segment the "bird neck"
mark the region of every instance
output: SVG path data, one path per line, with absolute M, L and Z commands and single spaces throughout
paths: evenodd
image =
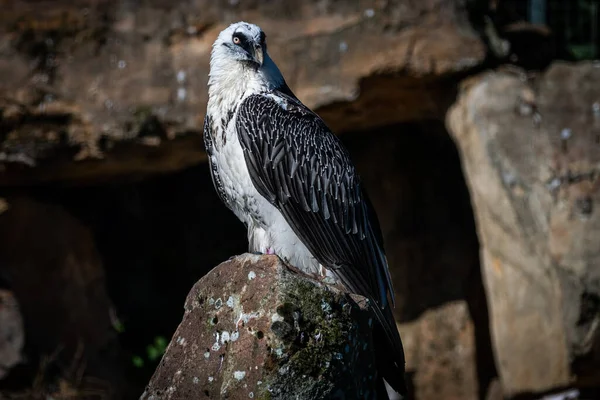
M 211 67 L 208 84 L 208 90 L 209 96 L 207 110 L 208 114 L 221 116 L 236 110 L 238 105 L 247 97 L 253 94 L 270 91 L 286 84 L 279 70 L 272 60 L 266 54 L 263 65 L 257 69 L 239 62 L 225 62 L 217 57 L 211 58 Z

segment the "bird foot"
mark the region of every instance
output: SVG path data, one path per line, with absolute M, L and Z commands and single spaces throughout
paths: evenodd
M 267 248 L 265 252 L 264 253 L 259 251 L 250 251 L 251 254 L 256 255 L 275 255 L 275 252 L 273 248 Z

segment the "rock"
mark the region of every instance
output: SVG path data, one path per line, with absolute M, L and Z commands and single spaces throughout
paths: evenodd
M 18 303 L 11 291 L 0 289 L 0 380 L 9 372 L 11 368 L 18 364 L 22 359 L 22 350 L 24 343 L 24 336 L 23 323 Z
M 469 313 L 468 305 L 463 301 L 455 301 L 425 312 L 420 318 L 410 323 L 399 324 L 399 329 L 406 349 L 407 371 L 413 372 L 412 381 L 414 388 L 414 398 L 419 400 L 436 399 L 478 399 L 478 391 L 475 337 L 474 326 Z
M 197 1 L 185 0 L 171 3 L 160 0 L 146 1 L 134 7 L 127 0 L 59 2 L 48 8 L 23 0 L 6 0 L 2 4 L 8 11 L 0 16 L 0 73 L 4 78 L 0 84 L 0 124 L 6 133 L 0 140 L 0 160 L 7 169 L 0 173 L 0 185 L 62 181 L 85 183 L 178 170 L 206 160 L 200 133 L 207 97 L 207 80 L 209 53 L 216 34 L 232 21 L 245 20 L 259 24 L 268 35 L 269 50 L 298 96 L 309 106 L 320 108 L 325 119 L 336 132 L 384 125 L 400 121 L 441 117 L 453 100 L 455 80 L 446 78 L 479 65 L 485 57 L 485 46 L 470 26 L 465 2 L 460 0 L 438 1 L 380 0 L 323 2 L 293 0 L 282 2 Z
M 517 72 L 487 72 L 464 83 L 458 100 L 449 113 L 447 123 L 459 148 L 472 197 L 480 242 L 484 282 L 487 290 L 493 343 L 504 394 L 510 396 L 525 392 L 539 392 L 572 384 L 597 384 L 600 380 L 600 251 L 600 224 L 598 175 L 600 171 L 600 88 L 590 82 L 600 82 L 600 69 L 597 63 L 583 62 L 577 64 L 555 63 L 532 83 Z
M 104 274 L 100 257 L 95 247 L 91 232 L 75 218 L 58 205 L 46 204 L 24 197 L 13 196 L 5 198 L 9 209 L 0 215 L 0 277 L 7 283 L 18 302 L 24 323 L 28 354 L 32 354 L 29 367 L 37 372 L 39 368 L 37 357 L 48 357 L 59 366 L 59 374 L 66 379 L 80 379 L 82 373 L 106 380 L 117 388 L 121 373 L 114 357 L 117 351 L 116 332 L 111 325 L 110 312 L 111 304 L 104 285 Z M 77 377 L 68 375 L 76 372 Z
M 211 399 L 227 398 L 232 399 L 304 399 L 329 398 L 365 399 L 374 397 L 376 373 L 371 332 L 372 319 L 364 298 L 349 295 L 288 270 L 276 256 L 260 256 L 244 254 L 219 265 L 194 285 L 185 302 L 185 314 L 141 399 L 189 399 L 192 393 Z

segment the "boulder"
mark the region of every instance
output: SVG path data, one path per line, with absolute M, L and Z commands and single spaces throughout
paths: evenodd
M 24 341 L 24 333 L 22 317 L 20 312 L 18 303 L 11 291 L 0 289 L 0 380 L 7 374 L 11 368 L 23 360 L 22 352 Z
M 600 65 L 592 62 L 571 63 L 557 62 L 541 75 L 532 77 L 518 70 L 486 72 L 465 82 L 456 103 L 448 113 L 447 124 L 459 148 L 473 203 L 481 250 L 483 277 L 486 288 L 495 357 L 504 393 L 510 395 L 526 392 L 539 392 L 573 383 L 577 385 L 597 384 L 600 378 L 600 270 L 600 215 L 598 208 L 600 197 L 600 87 L 593 82 L 600 82 Z
M 18 304 L 23 320 L 27 354 L 31 356 L 26 361 L 30 370 L 44 374 L 44 368 L 58 367 L 58 374 L 65 379 L 80 380 L 82 374 L 104 380 L 113 385 L 116 392 L 119 388 L 122 372 L 115 355 L 118 351 L 116 333 L 111 320 L 112 306 L 106 291 L 102 263 L 91 233 L 82 223 L 60 206 L 41 202 L 28 197 L 15 195 L 3 199 L 6 210 L 0 216 L 0 277 L 4 283 L 8 284 Z M 2 323 L 0 332 L 6 327 Z
M 414 398 L 422 400 L 434 399 L 459 400 L 479 400 L 475 335 L 475 328 L 469 312 L 469 307 L 465 301 L 455 301 L 427 311 L 418 319 L 409 323 L 397 324 L 405 346 L 407 365 L 407 370 L 412 372 L 412 383 L 414 387 Z
M 0 24 L 0 125 L 6 134 L 0 137 L 0 161 L 7 169 L 0 172 L 0 185 L 64 181 L 83 183 L 179 170 L 206 160 L 201 135 L 203 115 L 206 106 L 209 57 L 212 44 L 220 30 L 232 22 L 243 20 L 259 24 L 267 34 L 270 52 L 294 91 L 309 107 L 318 107 L 325 119 L 335 131 L 365 129 L 401 121 L 441 117 L 453 100 L 455 80 L 447 78 L 481 64 L 486 54 L 486 47 L 471 27 L 465 2 L 460 0 L 337 1 L 333 2 L 291 0 L 283 2 L 188 0 L 173 2 L 151 0 L 136 4 L 120 0 L 53 1 L 50 8 L 45 6 L 46 1 L 4 0 Z
M 185 314 L 151 380 L 141 398 L 145 400 L 202 398 L 213 399 L 311 399 L 326 398 L 369 399 L 375 396 L 376 372 L 371 332 L 372 316 L 366 300 L 359 296 L 350 295 L 287 268 L 277 256 L 243 254 L 219 265 L 195 284 L 185 301 Z

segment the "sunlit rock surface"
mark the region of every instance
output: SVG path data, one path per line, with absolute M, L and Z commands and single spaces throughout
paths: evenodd
M 485 57 L 485 46 L 470 26 L 465 1 L 385 1 L 372 0 L 332 2 L 289 0 L 279 2 L 187 0 L 173 2 L 150 0 L 137 4 L 125 0 L 53 2 L 47 8 L 44 1 L 5 0 L 0 18 L 0 128 L 8 134 L 0 138 L 0 163 L 7 171 L 0 170 L 0 185 L 62 181 L 81 183 L 179 170 L 206 159 L 200 134 L 207 98 L 207 80 L 211 46 L 218 33 L 230 23 L 241 20 L 259 24 L 267 34 L 270 52 L 297 96 L 310 107 L 318 107 L 327 123 L 337 132 L 375 127 L 413 119 L 440 118 L 452 101 L 456 79 L 446 79 L 480 64 Z
M 600 377 L 600 217 L 598 209 L 600 198 L 600 86 L 600 64 L 588 62 L 569 64 L 556 62 L 542 75 L 529 79 L 518 71 L 488 72 L 465 82 L 458 100 L 449 113 L 447 124 L 459 148 L 472 198 L 480 243 L 484 283 L 486 287 L 495 358 L 505 394 L 512 395 L 524 392 L 537 392 L 565 386 L 574 382 L 582 386 L 593 385 Z
M 191 290 L 185 303 L 185 314 L 168 347 L 164 356 L 141 399 L 147 400 L 204 398 L 211 399 L 291 399 L 308 400 L 324 398 L 369 399 L 375 395 L 376 371 L 371 333 L 373 320 L 364 298 L 344 293 L 287 269 L 276 256 L 260 256 L 244 254 L 221 264 L 200 280 Z

